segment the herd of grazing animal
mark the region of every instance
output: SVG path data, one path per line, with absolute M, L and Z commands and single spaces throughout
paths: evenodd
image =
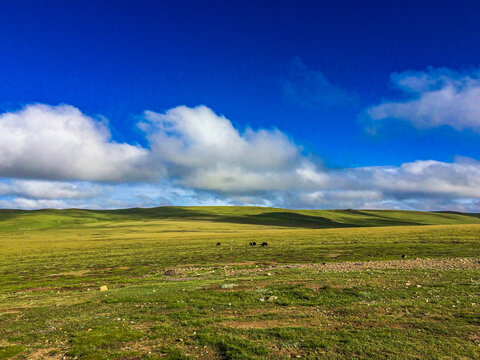
M 267 247 L 268 245 L 268 243 L 266 242 L 262 242 L 260 245 L 260 247 Z M 248 246 L 250 247 L 255 246 L 258 244 L 255 242 L 250 242 Z M 217 242 L 216 245 L 216 246 L 220 246 L 221 244 L 221 242 Z

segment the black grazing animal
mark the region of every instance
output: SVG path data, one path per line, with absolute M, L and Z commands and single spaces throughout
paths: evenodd
M 408 256 L 405 254 L 403 254 L 402 257 L 404 259 Z
M 261 242 L 263 243 L 259 246 L 264 247 L 268 246 L 268 243 L 266 242 Z
M 220 246 L 221 244 L 222 243 L 218 242 L 217 241 L 216 246 Z
M 249 244 L 250 248 L 252 246 L 256 246 L 257 245 L 256 242 L 250 242 Z

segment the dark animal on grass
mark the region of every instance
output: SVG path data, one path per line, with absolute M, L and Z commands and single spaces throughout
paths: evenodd
M 263 247 L 267 247 L 268 245 L 268 243 L 266 242 L 261 242 L 263 243 L 259 246 Z
M 256 246 L 257 245 L 256 242 L 250 242 L 249 244 L 250 248 L 252 246 Z
M 217 241 L 216 246 L 220 246 L 221 244 L 222 243 L 218 242 Z
M 405 254 L 403 254 L 402 257 L 404 259 L 408 256 Z

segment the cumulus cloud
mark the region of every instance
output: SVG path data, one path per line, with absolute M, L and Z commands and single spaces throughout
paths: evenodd
M 444 68 L 437 69 L 429 68 L 424 71 L 409 71 L 391 74 L 391 80 L 393 87 L 401 91 L 404 99 L 397 101 L 386 101 L 378 105 L 370 107 L 366 111 L 369 118 L 376 121 L 392 118 L 407 121 L 419 128 L 431 128 L 446 125 L 458 130 L 469 129 L 480 132 L 480 69 L 468 72 L 458 72 Z
M 289 196 L 287 206 L 311 208 L 394 208 L 432 210 L 441 210 L 450 209 L 476 211 L 472 206 L 477 205 L 480 198 L 480 162 L 465 158 L 457 158 L 455 162 L 447 163 L 430 160 L 405 163 L 398 166 L 375 166 L 332 170 L 327 173 L 330 178 L 329 186 L 312 191 L 304 190 Z
M 281 82 L 285 96 L 288 100 L 305 108 L 315 108 L 324 109 L 342 107 L 354 105 L 358 102 L 357 95 L 349 92 L 331 83 L 322 72 L 309 69 L 299 57 L 293 59 L 289 73 Z
M 69 105 L 55 106 L 37 104 L 27 106 L 19 111 L 0 114 L 0 176 L 18 178 L 66 180 L 83 180 L 116 182 L 123 181 L 132 181 L 151 176 L 147 167 L 148 151 L 140 147 L 124 143 L 117 143 L 111 140 L 111 136 L 107 126 L 103 123 L 85 115 L 78 109 Z
M 380 190 L 388 196 L 399 199 L 414 198 L 420 197 L 425 198 L 429 197 L 442 198 L 480 198 L 480 162 L 469 159 L 460 158 L 455 162 L 451 163 L 447 163 L 430 160 L 405 163 L 398 167 L 368 167 L 364 168 L 347 170 L 349 177 L 356 179 L 360 182 L 366 182 L 369 186 Z
M 222 115 L 218 115 L 205 106 L 191 108 L 181 105 L 162 114 L 149 111 L 145 112 L 145 121 L 141 125 L 148 135 L 153 157 L 164 165 L 170 178 L 176 179 L 179 184 L 196 189 L 232 193 L 240 193 L 279 190 L 310 186 L 318 186 L 329 179 L 318 168 L 301 154 L 301 150 L 279 130 L 257 130 L 247 129 L 242 133 L 235 129 L 230 121 Z

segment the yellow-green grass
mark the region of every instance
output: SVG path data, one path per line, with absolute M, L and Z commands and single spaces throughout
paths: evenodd
M 166 207 L 162 208 L 106 211 L 65 210 L 19 211 L 0 211 L 0 358 L 155 359 L 201 358 L 206 359 L 278 359 L 296 357 L 316 359 L 387 358 L 403 359 L 426 358 L 467 359 L 480 358 L 480 275 L 477 264 L 480 257 L 480 219 L 475 214 L 345 210 L 305 211 L 248 207 Z M 322 270 L 323 263 L 364 264 L 349 271 Z M 436 258 L 427 267 L 401 266 L 416 258 Z M 443 266 L 442 259 L 458 258 L 459 267 Z M 377 261 L 392 261 L 392 267 L 374 267 Z M 265 248 L 247 246 L 251 241 L 269 243 Z M 177 270 L 170 277 L 163 273 L 170 269 Z M 109 288 L 105 293 L 98 290 L 103 284 Z M 465 267 L 462 258 L 472 258 Z

